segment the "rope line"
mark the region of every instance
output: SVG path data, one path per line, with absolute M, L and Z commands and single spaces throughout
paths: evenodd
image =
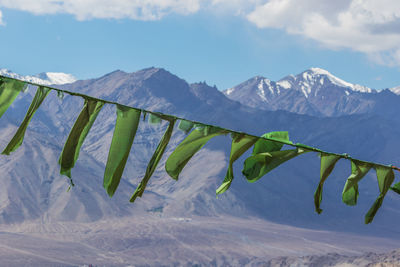
M 294 147 L 308 150 L 319 153 L 338 156 L 338 157 L 363 163 L 373 165 L 374 167 L 378 166 L 383 167 L 388 167 L 400 172 L 400 168 L 393 165 L 388 165 L 357 159 L 352 157 L 345 153 L 344 154 L 340 154 L 332 152 L 324 151 L 320 149 L 302 144 L 298 143 L 294 144 L 295 143 L 281 141 L 277 139 L 257 136 L 252 134 L 237 131 L 230 129 L 201 122 L 187 119 L 182 117 L 144 109 L 129 106 L 121 104 L 117 102 L 107 100 L 98 98 L 83 94 L 61 89 L 56 88 L 44 85 L 37 84 L 32 82 L 25 81 L 1 75 L 0 74 L 0 78 L 5 78 L 23 82 L 30 85 L 38 87 L 44 87 L 62 94 L 64 93 L 73 96 L 77 96 L 81 97 L 85 99 L 90 99 L 102 102 L 106 104 L 117 105 L 127 108 L 134 109 L 142 112 L 147 113 L 153 114 L 157 116 L 165 116 L 179 120 L 184 120 L 192 123 L 196 125 L 200 125 L 205 126 L 218 128 L 232 134 L 240 134 L 245 135 L 256 138 L 276 142 Z

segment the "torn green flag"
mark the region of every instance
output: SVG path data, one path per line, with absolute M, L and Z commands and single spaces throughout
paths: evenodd
M 33 116 L 39 107 L 50 91 L 52 89 L 41 86 L 39 86 L 34 97 L 30 106 L 25 116 L 23 121 L 12 139 L 2 153 L 3 154 L 8 155 L 12 152 L 13 152 L 22 144 L 27 127 Z
M 400 182 L 398 183 L 397 183 L 392 187 L 390 189 L 395 192 L 399 194 L 400 194 Z
M 244 165 L 242 172 L 249 182 L 255 182 L 270 171 L 278 166 L 284 162 L 296 156 L 299 151 L 295 150 L 287 150 L 287 152 L 279 153 L 274 153 L 280 151 L 284 144 L 293 144 L 289 140 L 289 136 L 287 131 L 277 131 L 273 132 L 270 132 L 260 136 L 266 138 L 273 140 L 267 140 L 260 138 L 254 145 L 253 151 L 251 156 L 245 160 Z
M 365 216 L 365 223 L 368 224 L 372 222 L 376 213 L 382 204 L 385 196 L 390 187 L 394 180 L 394 176 L 393 169 L 389 167 L 386 167 L 376 166 L 376 171 L 378 182 L 380 193 L 380 194 L 374 203 Z
M 81 111 L 70 132 L 59 159 L 59 163 L 61 167 L 60 173 L 67 176 L 71 179 L 71 170 L 74 166 L 79 156 L 80 149 L 97 116 L 104 104 L 104 102 L 92 99 L 85 99 L 84 105 Z
M 160 124 L 161 122 L 161 118 L 159 116 L 152 113 L 150 113 L 149 116 L 148 120 L 150 124 Z
M 252 146 L 254 145 L 259 138 L 242 134 L 235 134 L 232 138 L 232 140 L 230 156 L 228 169 L 226 175 L 222 184 L 216 191 L 216 194 L 221 194 L 228 190 L 231 184 L 234 177 L 233 174 L 233 163 L 244 153 Z
M 320 170 L 320 181 L 318 186 L 314 194 L 314 199 L 315 209 L 318 214 L 322 213 L 322 209 L 320 209 L 320 205 L 322 200 L 323 185 L 326 180 L 334 168 L 335 165 L 340 158 L 340 156 L 321 153 Z
M 169 121 L 169 125 L 157 147 L 151 159 L 148 164 L 145 175 L 144 176 L 142 180 L 136 189 L 133 195 L 130 200 L 130 202 L 134 202 L 137 197 L 141 197 L 147 185 L 147 184 L 155 170 L 164 153 L 167 146 L 170 140 L 173 130 L 175 122 L 175 118 L 165 116 L 161 117 L 161 118 Z
M 270 132 L 265 134 L 260 137 L 262 137 L 278 141 L 278 142 L 262 139 L 260 139 L 255 143 L 252 155 L 259 153 L 272 152 L 281 150 L 284 144 L 288 144 L 289 146 L 293 142 L 289 141 L 289 136 L 287 131 L 273 131 L 275 132 Z
M 16 98 L 18 95 L 23 89 L 26 84 L 26 83 L 23 82 L 18 80 L 10 79 L 1 76 L 0 81 L 0 117 L 3 115 Z
M 109 153 L 104 175 L 103 185 L 110 197 L 112 197 L 118 186 L 133 143 L 140 119 L 141 110 L 138 110 L 119 105 L 117 105 L 117 118 Z
M 351 174 L 348 178 L 344 187 L 342 194 L 342 200 L 345 204 L 350 205 L 352 206 L 357 204 L 358 194 L 359 196 L 358 186 L 358 182 L 368 173 L 372 166 L 373 165 L 353 160 L 351 160 L 351 170 L 352 170 Z
M 194 125 L 194 123 L 190 121 L 184 120 L 181 119 L 179 125 L 178 124 L 178 129 L 182 130 L 183 131 L 187 134 L 188 134 L 193 127 Z
M 166 171 L 173 179 L 177 180 L 181 171 L 192 157 L 211 139 L 214 137 L 228 133 L 227 131 L 217 127 L 205 126 L 199 129 L 197 128 L 190 133 L 175 149 L 171 154 L 167 160 L 165 166 Z
M 309 152 L 305 150 L 300 148 L 295 148 L 297 149 L 260 153 L 251 156 L 245 160 L 244 165 L 242 172 L 249 182 L 254 182 L 258 180 L 266 174 L 283 163 L 297 156 L 307 152 Z

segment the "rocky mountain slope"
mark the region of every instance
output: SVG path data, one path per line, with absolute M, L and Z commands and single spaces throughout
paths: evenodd
M 387 118 L 397 118 L 396 114 L 400 112 L 398 103 L 400 99 L 398 92 L 398 88 L 386 89 L 378 91 L 360 85 L 348 83 L 333 75 L 327 71 L 319 68 L 312 68 L 297 75 L 289 75 L 276 82 L 270 80 L 264 77 L 257 76 L 246 81 L 234 87 L 224 91 L 225 95 L 229 98 L 251 107 L 267 110 L 285 110 L 301 114 L 305 114 L 315 116 L 338 116 L 354 114 L 362 114 L 369 113 L 378 114 Z
M 395 250 L 388 253 L 368 253 L 361 255 L 356 256 L 342 255 L 335 253 L 330 253 L 326 255 L 318 255 L 299 257 L 281 257 L 273 259 L 267 262 L 256 262 L 258 263 L 252 262 L 256 265 L 260 263 L 260 266 L 271 267 L 278 266 L 283 267 L 304 266 L 317 267 L 321 266 L 340 267 L 393 267 L 400 266 L 400 250 Z
M 362 243 L 373 244 L 368 247 L 360 246 L 353 252 L 394 248 L 400 233 L 394 231 L 400 218 L 400 197 L 390 191 L 372 225 L 363 225 L 363 216 L 378 195 L 378 186 L 372 170 L 360 184 L 359 206 L 347 207 L 341 203 L 341 192 L 350 170 L 350 162 L 341 160 L 325 184 L 322 207 L 324 211 L 320 216 L 314 212 L 313 193 L 319 181 L 319 157 L 315 154 L 305 154 L 278 168 L 256 183 L 250 185 L 240 175 L 242 160 L 235 162 L 235 178 L 231 189 L 216 199 L 215 190 L 222 181 L 226 171 L 230 145 L 230 136 L 215 138 L 197 154 L 185 168 L 179 181 L 175 182 L 162 169 L 168 155 L 185 135 L 176 129 L 169 146 L 144 195 L 132 205 L 128 200 L 145 172 L 147 163 L 156 147 L 166 126 L 141 123 L 119 188 L 113 198 L 108 197 L 102 187 L 102 179 L 115 122 L 115 108 L 107 104 L 99 115 L 85 142 L 77 164 L 72 173 L 76 186 L 67 192 L 68 180 L 58 174 L 58 156 L 84 101 L 78 97 L 66 96 L 61 100 L 52 92 L 35 115 L 28 129 L 23 145 L 13 155 L 0 157 L 0 167 L 5 174 L 0 182 L 0 221 L 6 232 L 31 236 L 26 225 L 34 224 L 32 232 L 53 240 L 55 235 L 68 236 L 70 226 L 84 238 L 93 239 L 93 243 L 78 241 L 100 250 L 110 250 L 106 243 L 123 241 L 119 254 L 123 258 L 139 249 L 135 232 L 130 237 L 112 236 L 109 229 L 98 230 L 100 237 L 85 236 L 85 223 L 96 225 L 108 221 L 113 225 L 119 221 L 125 222 L 115 233 L 126 232 L 131 225 L 141 225 L 155 216 L 174 223 L 177 218 L 188 218 L 200 222 L 215 220 L 221 222 L 221 228 L 216 222 L 214 230 L 222 236 L 248 242 L 248 249 L 262 244 L 263 249 L 249 257 L 265 258 L 270 244 L 267 239 L 257 240 L 257 236 L 266 235 L 261 224 L 278 223 L 267 231 L 280 233 L 278 239 L 285 243 L 295 234 L 284 236 L 286 226 L 298 229 L 313 228 L 312 235 L 322 243 L 311 246 L 316 250 L 307 252 L 300 246 L 285 249 L 283 244 L 279 256 L 327 253 L 332 246 L 350 248 Z M 390 120 L 372 113 L 325 118 L 280 111 L 270 111 L 248 107 L 228 98 L 215 88 L 202 83 L 190 84 L 163 69 L 150 68 L 133 73 L 116 71 L 99 78 L 59 86 L 62 88 L 150 110 L 164 112 L 259 135 L 265 132 L 277 130 L 288 130 L 293 141 L 317 146 L 323 149 L 340 153 L 347 152 L 354 157 L 386 163 L 398 164 L 400 160 L 398 151 L 400 127 Z M 32 99 L 34 92 L 33 87 L 26 94 L 22 94 L 0 120 L 0 146 L 4 147 L 13 135 Z M 215 239 L 211 227 L 205 234 L 183 224 L 164 241 L 168 245 L 175 237 L 177 250 L 192 246 L 195 240 L 215 240 L 215 253 L 221 253 L 225 257 L 230 253 Z M 156 229 L 165 226 L 165 233 L 172 229 L 167 223 L 163 226 L 155 226 L 142 238 L 160 251 L 153 260 L 162 259 L 163 243 L 158 244 L 148 241 L 161 238 Z M 245 237 L 236 229 L 222 226 L 233 218 L 255 231 Z M 343 241 L 349 234 L 356 243 L 344 245 Z M 199 257 L 204 264 L 215 258 Z M 16 249 L 19 245 L 10 245 L 5 251 Z M 363 236 L 370 238 L 368 242 L 362 241 Z M 254 225 L 254 220 L 261 220 L 260 224 Z M 184 257 L 188 263 L 189 252 Z M 67 239 L 60 238 L 64 245 Z M 235 259 L 233 254 L 227 261 Z M 193 236 L 186 241 L 186 235 Z

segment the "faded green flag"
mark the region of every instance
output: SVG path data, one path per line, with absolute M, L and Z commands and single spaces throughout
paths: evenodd
M 314 199 L 315 209 L 318 214 L 322 213 L 322 209 L 320 209 L 320 205 L 322 200 L 323 185 L 326 180 L 334 168 L 334 167 L 337 162 L 341 157 L 337 155 L 333 155 L 322 153 L 321 152 L 320 173 L 320 181 L 318 186 L 314 194 Z
M 357 204 L 358 194 L 359 196 L 358 186 L 358 182 L 368 173 L 372 166 L 371 164 L 366 163 L 354 160 L 351 160 L 351 170 L 352 170 L 351 174 L 348 178 L 344 187 L 342 194 L 342 200 L 345 204 L 350 205 L 352 206 Z
M 117 105 L 117 118 L 109 153 L 104 175 L 103 185 L 110 197 L 112 197 L 118 186 L 132 146 L 139 122 L 141 112 L 138 110 L 119 105 Z
M 377 166 L 375 167 L 377 176 L 380 193 L 380 194 L 374 203 L 365 216 L 365 223 L 368 224 L 372 222 L 376 213 L 382 204 L 385 196 L 390 187 L 394 180 L 394 176 L 393 169 L 389 167 L 385 167 Z
M 67 176 L 71 179 L 71 170 L 74 166 L 79 156 L 80 149 L 95 120 L 104 104 L 104 102 L 92 99 L 88 98 L 90 99 L 85 99 L 84 105 L 81 111 L 70 132 L 59 159 L 59 163 L 61 167 L 60 173 Z
M 289 145 L 293 143 L 289 140 L 289 136 L 287 131 L 273 131 L 275 132 L 270 132 L 263 135 L 261 137 L 267 138 L 273 140 L 266 140 L 261 138 L 255 143 L 252 154 L 253 155 L 260 153 L 277 151 L 281 150 L 284 144 L 288 144 Z M 275 140 L 279 142 L 272 141 Z
M 175 122 L 175 118 L 170 117 L 166 116 L 162 116 L 161 119 L 167 120 L 169 121 L 169 125 L 157 147 L 151 159 L 148 164 L 145 175 L 144 176 L 142 180 L 136 189 L 133 195 L 130 200 L 130 202 L 134 202 L 137 197 L 141 197 L 147 185 L 147 184 L 155 170 L 164 153 L 167 146 L 170 140 L 173 130 Z
M 400 194 L 400 182 L 398 183 L 397 183 L 392 187 L 390 189 L 395 192 L 399 194 Z
M 178 129 L 184 131 L 187 135 L 193 127 L 194 125 L 194 123 L 190 121 L 184 120 L 181 119 L 179 125 L 178 124 Z
M 244 163 L 244 167 L 242 171 L 243 175 L 246 177 L 249 182 L 254 182 L 258 180 L 266 174 L 283 163 L 297 156 L 307 152 L 309 152 L 305 150 L 300 148 L 295 148 L 297 149 L 260 153 L 251 156 L 246 159 Z
M 231 184 L 234 177 L 233 174 L 233 163 L 244 153 L 252 146 L 254 145 L 259 138 L 242 134 L 235 134 L 232 138 L 232 140 L 230 156 L 228 169 L 226 175 L 222 184 L 216 191 L 216 194 L 221 194 L 228 190 Z
M 2 153 L 3 154 L 8 155 L 12 152 L 13 152 L 22 144 L 27 127 L 33 116 L 39 107 L 50 91 L 51 89 L 46 87 L 40 86 L 39 86 L 34 97 L 30 106 L 25 116 L 23 121 L 12 139 Z
M 16 98 L 18 95 L 23 89 L 26 84 L 27 83 L 18 80 L 10 79 L 9 79 L 5 77 L 1 77 L 0 80 L 0 117 L 3 115 Z
M 175 149 L 168 158 L 165 165 L 166 172 L 174 179 L 177 180 L 181 171 L 188 162 L 208 141 L 214 137 L 228 133 L 227 131 L 217 127 L 207 126 L 203 126 L 205 127 L 197 128 L 190 133 Z
M 251 156 L 245 160 L 244 165 L 242 172 L 249 182 L 255 182 L 270 171 L 286 161 L 304 152 L 304 150 L 287 150 L 280 153 L 275 153 L 280 151 L 285 143 L 286 144 L 290 145 L 293 143 L 289 140 L 289 136 L 287 131 L 277 131 L 264 134 L 261 136 L 272 140 L 266 140 L 262 138 L 258 139 L 254 145 L 253 151 Z
M 151 124 L 159 124 L 161 123 L 161 119 L 158 115 L 151 113 L 149 113 L 148 123 L 149 122 Z

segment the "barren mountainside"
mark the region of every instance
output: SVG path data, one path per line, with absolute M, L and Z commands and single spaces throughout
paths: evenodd
M 226 172 L 231 142 L 230 135 L 213 139 L 195 156 L 184 169 L 179 180 L 175 181 L 166 174 L 163 167 L 167 157 L 184 137 L 184 133 L 175 129 L 167 150 L 142 197 L 132 205 L 129 200 L 146 169 L 147 164 L 165 129 L 166 124 L 152 125 L 141 121 L 120 185 L 113 198 L 109 198 L 102 186 L 103 174 L 116 119 L 115 106 L 106 105 L 100 113 L 84 144 L 72 176 L 75 186 L 68 192 L 68 178 L 59 175 L 58 158 L 68 134 L 83 104 L 83 99 L 66 95 L 62 100 L 52 91 L 43 103 L 29 125 L 23 145 L 10 156 L 0 156 L 0 167 L 4 175 L 0 181 L 0 229 L 6 242 L 0 250 L 1 257 L 8 255 L 10 262 L 28 253 L 42 255 L 36 262 L 58 262 L 67 266 L 91 262 L 67 255 L 59 256 L 64 251 L 72 251 L 78 247 L 89 254 L 92 263 L 121 266 L 134 262 L 139 266 L 159 264 L 213 264 L 219 266 L 223 263 L 255 264 L 259 261 L 266 265 L 270 259 L 280 256 L 325 255 L 331 252 L 356 255 L 369 251 L 381 252 L 396 248 L 400 233 L 396 231 L 400 217 L 399 195 L 389 192 L 373 223 L 365 226 L 363 217 L 379 194 L 375 172 L 371 171 L 360 183 L 359 204 L 352 208 L 341 203 L 341 193 L 345 182 L 350 173 L 350 161 L 341 160 L 325 184 L 322 205 L 323 212 L 320 216 L 314 212 L 313 195 L 319 181 L 319 159 L 317 154 L 307 153 L 284 164 L 255 183 L 249 183 L 241 176 L 242 158 L 234 164 L 235 178 L 231 188 L 216 199 L 215 190 L 222 182 Z M 355 86 L 349 94 L 358 108 L 340 104 L 343 97 L 339 81 L 323 83 L 331 87 L 303 91 L 288 89 L 286 83 L 274 83 L 282 96 L 290 91 L 302 98 L 315 113 L 298 110 L 291 110 L 294 102 L 270 98 L 265 90 L 265 97 L 271 105 L 286 105 L 286 108 L 265 108 L 257 104 L 249 105 L 233 100 L 234 91 L 227 95 L 204 83 L 191 84 L 163 69 L 150 68 L 131 73 L 116 71 L 95 79 L 83 80 L 57 86 L 69 90 L 159 112 L 163 112 L 258 135 L 271 131 L 288 130 L 291 140 L 338 153 L 346 152 L 357 158 L 385 163 L 400 164 L 399 146 L 400 126 L 388 114 L 397 113 L 397 108 L 388 104 L 397 101 L 397 95 L 388 91 L 376 92 Z M 5 147 L 23 118 L 35 91 L 33 87 L 21 95 L 0 120 L 0 146 Z M 325 106 L 307 102 L 313 95 L 325 95 L 329 90 L 337 92 L 329 96 Z M 390 94 L 391 100 L 386 102 L 387 112 L 380 112 L 377 98 Z M 257 100 L 251 90 L 240 99 Z M 368 101 L 375 101 L 372 109 L 365 108 Z M 31 241 L 20 244 L 21 236 Z M 261 81 L 258 77 L 253 84 L 257 87 Z

